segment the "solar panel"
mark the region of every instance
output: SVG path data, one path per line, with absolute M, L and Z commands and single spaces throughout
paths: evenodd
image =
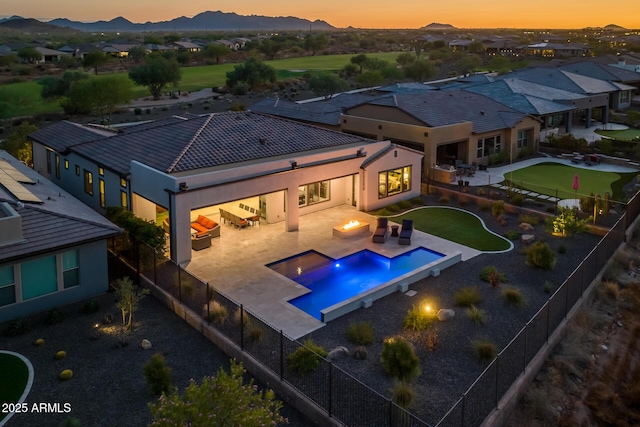
M 28 177 L 18 170 L 6 160 L 0 158 L 0 170 L 4 171 L 7 174 L 16 181 L 21 183 L 28 184 L 33 184 L 37 183 L 32 180 L 32 179 Z
M 36 196 L 23 185 L 6 172 L 4 169 L 0 169 L 0 184 L 8 191 L 19 201 L 27 203 L 43 203 L 43 201 Z

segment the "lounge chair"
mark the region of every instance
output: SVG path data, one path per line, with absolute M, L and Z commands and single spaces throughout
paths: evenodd
M 385 243 L 388 231 L 388 218 L 377 218 L 377 226 L 375 231 L 372 237 L 372 241 L 375 243 Z
M 401 245 L 411 245 L 411 237 L 413 229 L 413 220 L 404 219 L 402 223 L 402 227 L 399 234 L 398 243 Z

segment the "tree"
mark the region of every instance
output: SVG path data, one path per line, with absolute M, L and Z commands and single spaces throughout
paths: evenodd
M 312 56 L 315 56 L 316 52 L 324 48 L 328 43 L 328 37 L 324 34 L 308 34 L 305 38 L 305 49 L 312 52 Z
M 41 96 L 44 99 L 53 99 L 65 96 L 67 96 L 72 84 L 77 81 L 88 79 L 89 75 L 80 71 L 66 71 L 61 78 L 50 76 L 48 76 L 38 80 L 38 84 L 42 85 Z
M 203 52 L 204 57 L 210 59 L 215 59 L 216 64 L 220 63 L 221 59 L 231 54 L 230 48 L 225 45 L 218 43 L 212 43 L 207 46 Z
M 476 68 L 482 64 L 482 60 L 479 56 L 474 54 L 470 54 L 465 56 L 461 58 L 455 63 L 454 67 L 459 73 L 463 74 L 467 74 L 473 72 Z
M 165 86 L 171 84 L 175 86 L 180 82 L 181 76 L 181 71 L 179 65 L 176 61 L 166 59 L 159 56 L 153 55 L 146 58 L 145 64 L 132 68 L 129 73 L 129 78 L 133 81 L 135 85 L 143 86 L 147 87 L 155 100 L 158 100 Z
M 115 111 L 118 105 L 130 103 L 131 99 L 132 84 L 130 80 L 115 76 L 108 76 L 98 79 L 90 79 L 77 81 L 72 84 L 67 94 L 67 98 L 60 103 L 67 114 L 85 114 L 92 113 L 100 116 L 101 123 L 106 124 L 110 123 L 111 114 Z
M 116 307 L 121 310 L 123 326 L 127 329 L 132 330 L 133 326 L 133 315 L 137 308 L 139 302 L 143 297 L 149 293 L 148 289 L 133 286 L 133 281 L 127 276 L 116 280 L 117 284 L 116 294 L 117 298 Z
M 14 157 L 29 166 L 33 166 L 32 149 L 31 143 L 27 136 L 32 133 L 38 130 L 37 126 L 25 121 L 6 138 L 0 145 L 2 149 L 6 151 Z
M 134 46 L 129 50 L 129 54 L 128 57 L 132 59 L 135 63 L 139 63 L 145 58 L 147 54 L 147 50 L 144 46 L 140 45 L 136 45 L 138 46 Z
M 168 34 L 164 36 L 164 43 L 168 45 L 172 43 L 174 43 L 180 40 L 182 38 L 177 34 Z
M 98 76 L 98 69 L 104 65 L 110 60 L 106 53 L 102 52 L 98 50 L 94 50 L 85 54 L 82 63 L 83 67 L 94 68 L 94 74 Z
M 276 81 L 276 76 L 274 68 L 264 63 L 259 59 L 255 57 L 251 57 L 246 60 L 244 64 L 235 66 L 234 70 L 226 73 L 227 78 L 226 82 L 227 86 L 231 88 L 235 87 L 238 83 L 243 82 L 247 83 L 251 89 L 254 89 L 260 85 L 268 82 L 272 83 Z
M 468 52 L 472 53 L 476 53 L 476 54 L 484 52 L 484 48 L 483 44 L 479 41 L 472 41 L 469 46 L 468 48 Z
M 272 60 L 278 52 L 282 49 L 283 45 L 271 39 L 264 39 L 258 48 L 259 51 L 264 54 L 267 58 Z
M 35 63 L 41 60 L 43 56 L 36 48 L 31 46 L 27 46 L 19 50 L 17 54 L 19 58 L 27 62 L 31 63 Z
M 175 389 L 169 394 L 162 397 L 155 403 L 149 405 L 153 420 L 149 427 L 171 427 L 176 426 L 207 427 L 213 426 L 220 427 L 233 427 L 237 426 L 254 427 L 282 424 L 287 422 L 279 413 L 284 404 L 277 400 L 272 390 L 258 391 L 252 378 L 247 384 L 243 384 L 244 365 L 231 360 L 230 375 L 223 368 L 219 369 L 215 377 L 204 377 L 200 386 L 193 379 L 182 395 Z
M 360 54 L 355 56 L 350 59 L 350 62 L 358 66 L 359 68 L 359 74 L 362 74 L 364 67 L 365 63 L 367 62 L 368 58 L 365 54 Z
M 358 72 L 358 66 L 352 63 L 348 63 L 343 66 L 343 67 L 341 71 L 341 75 L 345 78 L 349 78 L 355 76 Z
M 418 82 L 423 82 L 434 76 L 438 72 L 434 61 L 421 59 L 418 59 L 407 65 L 404 70 L 406 77 Z
M 125 208 L 117 206 L 109 206 L 106 210 L 106 217 L 115 224 L 124 229 L 131 244 L 138 242 L 143 243 L 151 247 L 158 252 L 164 251 L 166 244 L 166 236 L 164 230 L 151 221 L 146 221 L 136 216 L 130 211 Z
M 179 52 L 176 54 L 176 59 L 180 65 L 186 65 L 190 62 L 191 58 L 191 52 L 187 51 L 188 50 L 184 50 Z
M 372 88 L 378 86 L 384 82 L 384 77 L 381 71 L 375 70 L 377 71 L 368 71 L 364 72 L 356 77 L 356 81 L 360 87 L 365 87 Z
M 491 70 L 499 72 L 500 74 L 504 74 L 510 70 L 511 62 L 508 57 L 500 56 L 494 56 L 489 60 L 488 65 Z
M 396 57 L 396 61 L 400 66 L 405 67 L 410 64 L 414 62 L 417 58 L 416 55 L 406 52 L 399 54 L 397 58 Z
M 343 79 L 333 73 L 323 73 L 312 76 L 309 82 L 310 89 L 320 94 L 325 98 L 330 98 L 331 95 L 346 90 L 350 85 Z

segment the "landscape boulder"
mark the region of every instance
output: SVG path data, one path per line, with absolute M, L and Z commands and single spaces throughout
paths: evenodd
M 152 345 L 150 341 L 146 339 L 143 339 L 141 343 L 141 347 L 146 350 L 152 348 Z
M 452 309 L 440 309 L 437 314 L 437 317 L 439 321 L 446 321 L 452 319 L 455 315 L 455 311 Z

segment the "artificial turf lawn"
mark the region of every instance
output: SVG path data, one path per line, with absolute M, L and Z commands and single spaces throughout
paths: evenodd
M 413 220 L 414 228 L 420 231 L 434 235 L 453 242 L 458 243 L 482 251 L 501 251 L 508 250 L 511 246 L 509 241 L 488 231 L 478 217 L 468 212 L 459 209 L 443 207 L 425 207 L 391 218 L 395 222 L 400 222 L 404 219 Z
M 636 141 L 640 140 L 640 129 L 628 128 L 629 129 L 611 130 L 596 130 L 595 132 L 598 134 L 609 138 L 626 141 Z
M 19 357 L 5 353 L 0 353 L 0 384 L 3 384 L 0 388 L 0 402 L 17 403 L 22 395 L 27 384 L 29 375 L 27 366 Z M 0 422 L 8 414 L 0 413 Z
M 609 192 L 614 200 L 620 201 L 624 199 L 623 187 L 638 174 L 633 172 L 627 173 L 606 172 L 594 169 L 579 168 L 555 163 L 541 163 L 504 174 L 505 178 L 511 181 L 514 186 L 550 196 L 556 196 L 562 199 L 572 199 L 590 195 L 591 193 L 595 195 L 599 194 L 604 197 L 605 192 Z M 577 193 L 572 187 L 575 173 L 579 178 L 579 187 Z

